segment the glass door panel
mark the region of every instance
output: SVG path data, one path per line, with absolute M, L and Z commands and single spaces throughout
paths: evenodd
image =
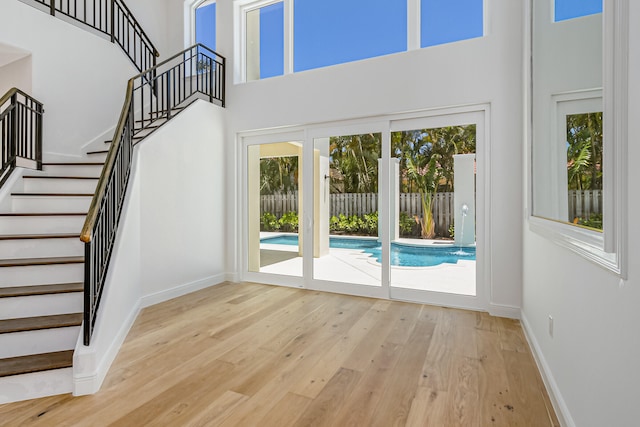
M 248 241 L 248 271 L 302 277 L 303 273 L 302 218 L 302 199 L 301 195 L 302 169 L 302 144 L 298 142 L 280 142 L 257 145 L 248 145 L 247 150 L 247 169 Z
M 376 287 L 381 287 L 381 245 L 379 239 L 381 235 L 378 226 L 378 213 L 380 197 L 378 181 L 382 137 L 381 133 L 361 134 L 314 138 L 313 177 L 314 181 L 313 220 L 313 279 L 329 282 L 346 283 Z
M 390 287 L 424 291 L 440 292 L 476 296 L 475 179 L 476 124 L 391 132 L 390 190 Z

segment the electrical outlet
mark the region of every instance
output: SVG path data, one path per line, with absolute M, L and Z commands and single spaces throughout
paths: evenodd
M 553 337 L 553 333 L 554 323 L 553 318 L 550 314 L 548 317 L 548 331 L 550 336 Z

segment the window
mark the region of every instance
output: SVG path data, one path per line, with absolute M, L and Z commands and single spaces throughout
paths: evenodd
M 554 21 L 557 22 L 581 17 L 595 14 L 602 13 L 603 9 L 602 0 L 554 0 Z
M 250 81 L 391 54 L 426 47 L 484 36 L 484 0 L 243 0 L 234 0 L 234 16 L 236 28 L 235 52 L 238 59 L 235 69 L 235 82 Z
M 531 174 L 529 226 L 531 230 L 605 268 L 624 279 L 626 275 L 626 249 L 628 184 L 626 180 L 627 160 L 627 99 L 628 0 L 599 1 L 596 8 L 589 8 L 594 2 L 588 1 L 534 0 L 532 9 L 531 36 L 532 55 L 530 104 L 531 124 L 530 166 Z M 589 16 L 566 25 L 556 25 L 558 20 L 587 15 L 601 11 L 603 16 Z M 560 9 L 571 4 L 571 9 Z
M 407 2 L 380 0 L 322 0 L 294 0 L 294 71 L 300 71 L 369 58 L 407 50 Z
M 204 2 L 195 11 L 195 42 L 203 44 L 213 50 L 216 50 L 216 2 Z
M 284 74 L 284 2 L 280 1 L 275 3 L 247 11 L 246 16 L 246 81 L 278 76 Z
M 421 0 L 421 47 L 425 47 L 464 40 L 483 36 L 483 0 Z

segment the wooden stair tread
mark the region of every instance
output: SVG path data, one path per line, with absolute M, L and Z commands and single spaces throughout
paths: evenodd
M 52 179 L 69 180 L 73 179 L 82 180 L 97 180 L 100 178 L 96 177 L 74 176 L 48 176 L 44 175 L 38 176 L 33 176 L 29 175 L 27 176 L 23 176 L 23 178 L 28 179 Z
M 12 259 L 0 260 L 0 267 L 21 267 L 26 266 L 45 265 L 68 264 L 75 264 L 84 262 L 84 256 L 76 256 L 74 257 L 59 257 L 37 258 L 16 259 Z
M 10 358 L 0 359 L 0 377 L 50 370 L 71 367 L 73 363 L 73 356 L 74 350 L 68 350 L 58 352 L 46 353 L 24 356 Z
M 70 314 L 66 314 L 43 316 L 23 318 L 0 320 L 0 334 L 38 330 L 67 327 L 80 326 L 83 320 L 83 313 L 72 313 Z
M 25 296 L 42 295 L 59 294 L 77 292 L 83 292 L 84 288 L 84 284 L 80 282 L 78 283 L 69 283 L 59 284 L 41 285 L 19 286 L 14 287 L 0 288 L 0 298 L 20 297 Z
M 45 162 L 41 164 L 44 166 L 103 166 L 105 162 Z
M 67 213 L 61 212 L 63 213 L 55 212 L 44 213 L 26 212 L 4 212 L 0 213 L 0 217 L 10 217 L 33 216 L 86 216 L 88 212 L 80 213 Z
M 26 240 L 49 239 L 54 239 L 79 238 L 81 234 L 75 233 L 70 233 L 66 234 L 60 233 L 62 234 L 34 234 L 12 235 L 0 235 L 0 241 L 7 240 Z
M 27 196 L 32 197 L 36 196 L 41 197 L 39 196 L 48 197 L 91 197 L 95 194 L 91 193 L 11 193 L 12 196 Z

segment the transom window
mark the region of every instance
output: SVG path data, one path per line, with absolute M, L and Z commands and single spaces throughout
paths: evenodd
M 248 81 L 261 79 L 421 48 L 480 37 L 484 36 L 484 0 L 357 0 L 235 0 L 236 39 L 236 54 L 240 61 L 236 70 L 236 81 Z

